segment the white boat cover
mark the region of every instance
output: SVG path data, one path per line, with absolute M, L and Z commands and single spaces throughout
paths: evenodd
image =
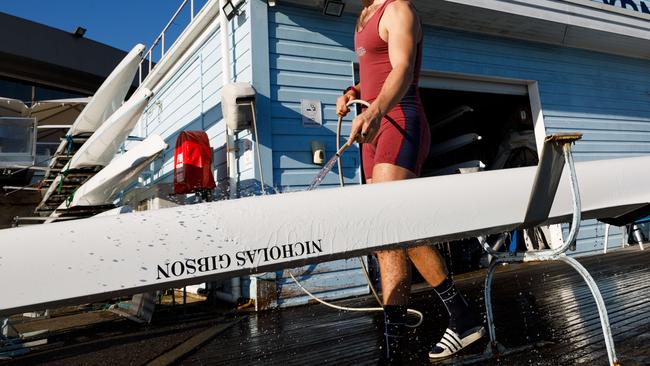
M 132 84 L 139 66 L 142 54 L 145 49 L 144 45 L 138 44 L 130 51 L 105 80 L 96 92 L 84 110 L 78 117 L 69 131 L 68 135 L 75 136 L 84 133 L 92 133 L 121 106 Z
M 426 178 L 379 184 L 246 198 L 128 214 L 0 230 L 0 278 L 11 280 L 0 281 L 0 316 L 69 303 L 79 303 L 171 287 L 355 256 L 381 249 L 419 244 L 424 240 L 438 242 L 506 231 L 522 226 L 536 173 L 536 166 L 512 169 Z M 576 163 L 576 169 L 580 187 L 584 219 L 614 216 L 650 204 L 650 191 L 647 186 L 650 176 L 650 156 Z M 569 221 L 573 212 L 566 167 L 548 219 L 541 225 Z
M 0 97 L 0 117 L 25 117 L 29 108 L 20 100 L 9 98 L 4 97 Z
M 85 98 L 77 98 L 50 100 L 46 100 L 37 102 L 27 112 L 29 116 L 37 119 L 39 126 L 56 125 L 72 125 L 92 98 L 87 97 Z
M 135 126 L 152 94 L 150 90 L 143 88 L 135 94 L 114 113 L 102 125 L 82 146 L 74 155 L 68 164 L 67 169 L 77 169 L 86 167 L 101 166 L 105 166 L 110 162 Z
M 138 69 L 142 54 L 145 49 L 144 45 L 138 43 L 125 57 L 111 73 L 102 84 L 93 96 L 82 112 L 78 116 L 66 134 L 69 136 L 77 136 L 83 134 L 91 134 L 121 106 L 127 93 L 130 88 L 135 77 L 135 74 Z M 64 152 L 68 143 L 66 140 L 63 140 L 57 149 L 55 156 Z M 51 164 L 55 163 L 57 159 L 52 159 Z
M 39 126 L 48 125 L 71 125 L 76 119 L 90 100 L 90 97 L 39 101 L 35 103 L 32 107 L 28 107 L 25 103 L 20 100 L 2 97 L 0 97 L 0 117 L 25 117 L 36 118 Z
M 145 168 L 168 146 L 161 137 L 157 135 L 152 135 L 143 141 L 138 143 L 131 149 L 122 155 L 116 158 L 103 169 L 84 184 L 74 193 L 74 197 L 69 204 L 62 203 L 59 209 L 71 208 L 78 206 L 97 206 L 110 204 L 118 193 L 134 180 L 140 173 Z

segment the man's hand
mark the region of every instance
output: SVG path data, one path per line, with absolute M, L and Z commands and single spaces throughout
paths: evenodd
M 350 92 L 348 92 L 337 99 L 336 106 L 336 114 L 342 117 L 345 117 L 350 111 L 349 107 L 347 105 L 349 102 L 355 99 L 355 96 Z
M 382 117 L 381 114 L 374 113 L 369 109 L 356 117 L 353 121 L 350 135 L 347 144 L 350 147 L 356 140 L 360 143 L 369 143 L 374 139 L 379 131 Z

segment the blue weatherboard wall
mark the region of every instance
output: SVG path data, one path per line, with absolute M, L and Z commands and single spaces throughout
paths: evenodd
M 355 21 L 350 18 L 342 18 L 336 23 L 316 12 L 288 10 L 280 6 L 270 9 L 268 16 L 269 28 L 270 110 L 274 186 L 278 191 L 285 192 L 305 189 L 322 167 L 312 163 L 311 141 L 316 140 L 325 143 L 328 159 L 336 152 L 336 130 L 338 119 L 335 112 L 335 104 L 343 89 L 353 84 L 353 48 L 351 36 Z M 306 288 L 321 298 L 330 299 L 366 294 L 370 291 L 358 260 L 354 258 L 348 260 L 342 260 L 299 268 L 291 271 Z M 289 306 L 303 304 L 310 300 L 298 287 L 288 275 L 288 270 L 275 272 L 279 306 Z M 300 107 L 301 99 L 321 101 L 323 113 L 323 126 L 316 128 L 303 128 Z M 346 185 L 360 183 L 359 157 L 358 149 L 354 146 L 342 158 Z M 320 188 L 335 187 L 339 185 L 338 174 L 332 171 L 324 180 Z M 352 116 L 345 118 L 343 136 L 347 136 Z
M 217 30 L 162 87 L 154 96 L 148 105 L 140 122 L 144 124 L 144 135 L 160 134 L 169 146 L 155 170 L 151 184 L 155 184 L 163 181 L 172 182 L 174 146 L 177 136 L 182 130 L 205 130 L 210 138 L 210 143 L 214 151 L 214 159 L 215 177 L 220 181 L 226 178 L 227 172 L 225 164 L 225 126 L 223 122 L 220 101 L 221 97 L 222 77 L 220 38 L 220 30 Z M 250 49 L 250 23 L 245 18 L 248 14 L 244 12 L 239 22 L 231 22 L 230 30 L 233 66 L 231 69 L 232 75 L 236 75 L 238 81 L 252 81 Z M 242 179 L 252 178 L 252 169 L 241 170 Z M 241 134 L 240 142 L 251 137 Z
M 650 154 L 650 65 L 647 61 L 582 50 L 452 30 L 426 27 L 422 70 L 538 81 L 545 125 L 548 133 L 577 130 L 584 133 L 584 138 L 575 147 L 577 161 Z M 353 74 L 350 64 L 356 60 L 353 48 L 354 17 L 326 18 L 315 10 L 278 6 L 269 12 L 271 61 L 273 154 L 275 184 L 285 189 L 306 186 L 316 171 L 309 161 L 309 141 L 316 137 L 326 139 L 329 153 L 333 152 L 335 120 L 333 105 L 341 90 L 351 84 Z M 318 130 L 303 129 L 297 111 L 301 98 L 320 99 L 325 105 L 325 127 Z M 594 251 L 602 246 L 604 225 L 591 221 L 583 223 L 577 250 L 583 252 Z M 358 155 L 346 152 L 346 180 L 358 181 Z M 620 231 L 612 229 L 611 243 L 621 243 Z M 327 184 L 336 184 L 336 175 L 328 176 Z
M 269 34 L 271 89 L 271 116 L 273 155 L 274 183 L 281 190 L 293 190 L 305 188 L 321 168 L 312 162 L 310 141 L 315 140 L 325 142 L 328 158 L 335 153 L 337 117 L 335 111 L 336 100 L 344 89 L 353 84 L 353 62 L 354 58 L 352 36 L 354 20 L 348 17 L 333 22 L 331 18 L 326 18 L 317 12 L 299 11 L 277 6 L 277 10 L 272 10 L 269 15 Z M 323 109 L 323 128 L 303 128 L 300 110 L 300 99 L 321 100 Z M 360 183 L 358 152 L 354 148 L 348 151 L 343 158 L 343 164 L 346 183 Z M 338 175 L 331 173 L 325 178 L 323 186 L 338 185 Z M 344 126 L 343 135 L 347 136 L 352 118 L 348 117 Z

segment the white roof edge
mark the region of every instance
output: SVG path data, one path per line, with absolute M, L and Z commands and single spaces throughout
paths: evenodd
M 650 40 L 650 15 L 617 8 L 610 5 L 600 4 L 594 1 L 587 0 L 513 0 L 508 2 L 501 0 L 443 0 L 446 2 L 476 7 L 527 17 L 554 22 L 571 26 L 575 26 L 647 40 Z
M 624 9 L 590 0 L 444 0 L 435 0 L 440 3 L 448 3 L 481 8 L 527 17 L 551 21 L 571 26 L 579 26 L 643 39 L 650 40 L 650 14 Z M 280 0 L 281 4 L 294 4 L 303 7 L 317 8 L 323 6 L 319 0 Z M 354 1 L 346 0 L 346 13 L 354 13 L 359 11 L 360 7 Z M 431 6 L 431 0 L 412 0 L 417 8 Z M 635 35 L 630 33 L 630 30 L 645 31 L 645 33 Z M 603 29 L 601 25 L 610 25 Z
M 577 4 L 575 5 L 597 8 L 604 11 L 617 13 L 623 16 L 628 17 L 634 17 L 642 19 L 645 21 L 650 21 L 650 15 L 642 12 L 637 12 L 626 9 L 620 8 L 613 5 L 608 5 L 594 1 L 590 0 L 563 0 L 561 1 Z

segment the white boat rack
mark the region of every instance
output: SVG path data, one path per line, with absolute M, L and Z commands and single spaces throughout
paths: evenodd
M 431 123 L 431 130 L 434 131 L 441 129 L 465 114 L 474 111 L 472 107 L 465 105 L 461 105 L 448 113 L 438 120 Z
M 482 140 L 482 136 L 481 136 L 476 133 L 468 133 L 443 141 L 432 146 L 429 153 L 429 158 L 434 158 L 440 155 L 442 155 L 461 148 Z
M 35 211 L 37 213 L 46 213 L 51 212 L 59 206 L 74 190 L 61 188 L 61 182 L 78 187 L 98 171 L 101 166 L 87 170 L 81 174 L 91 173 L 83 177 L 77 172 L 70 169 L 70 164 L 75 162 L 75 156 L 80 151 L 86 151 L 90 147 L 85 143 L 92 139 L 95 132 L 120 109 L 136 74 L 145 48 L 143 45 L 136 45 L 121 61 L 104 81 L 70 127 L 65 137 L 61 141 L 56 151 L 50 160 L 41 185 L 45 192 Z M 108 136 L 109 142 L 112 136 Z M 117 113 L 114 118 L 118 118 Z

